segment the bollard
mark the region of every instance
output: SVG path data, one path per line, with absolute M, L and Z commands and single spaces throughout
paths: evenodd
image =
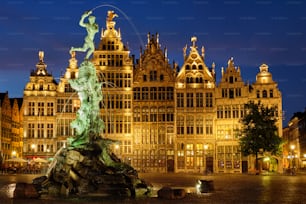
M 198 183 L 196 187 L 197 187 L 197 192 L 200 193 L 208 193 L 214 191 L 214 189 L 213 180 L 198 180 Z

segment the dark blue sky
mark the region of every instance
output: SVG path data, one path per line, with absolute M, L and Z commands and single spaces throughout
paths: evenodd
M 0 4 L 0 92 L 8 91 L 10 97 L 22 97 L 24 85 L 28 82 L 30 73 L 38 61 L 38 50 L 45 50 L 45 61 L 48 65 L 47 69 L 57 80 L 65 70 L 68 64 L 70 47 L 82 45 L 85 32 L 78 24 L 80 16 L 84 11 L 96 8 L 93 13 L 96 17 L 100 28 L 105 27 L 106 10 L 114 10 L 118 15 L 116 27 L 121 29 L 123 41 L 128 44 L 132 54 L 139 55 L 139 47 L 146 42 L 146 36 L 148 32 L 160 34 L 160 44 L 168 48 L 168 56 L 170 61 L 175 60 L 180 66 L 184 63 L 182 49 L 186 44 L 190 45 L 190 38 L 195 35 L 198 40 L 197 47 L 205 46 L 206 51 L 205 60 L 209 67 L 212 62 L 216 62 L 217 79 L 220 80 L 220 71 L 222 66 L 226 67 L 228 59 L 233 56 L 236 65 L 241 67 L 242 76 L 245 81 L 254 82 L 260 66 L 263 62 L 269 65 L 269 69 L 283 94 L 283 109 L 285 113 L 285 126 L 294 112 L 303 111 L 306 106 L 306 4 L 303 0 L 270 0 L 246 1 L 186 0 L 176 1 L 172 0 L 158 1 L 141 0 L 125 1 L 94 1 L 70 0 L 64 1 L 40 0 L 2 0 Z M 99 40 L 100 33 L 96 37 L 96 44 Z

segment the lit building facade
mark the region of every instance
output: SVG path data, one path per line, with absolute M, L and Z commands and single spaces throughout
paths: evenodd
M 24 99 L 23 127 L 24 131 L 23 138 L 23 147 L 24 157 L 28 159 L 32 159 L 36 157 L 48 158 L 53 156 L 55 152 L 55 147 L 54 142 L 57 137 L 55 130 L 56 124 L 56 117 L 55 106 L 56 108 L 57 83 L 51 74 L 49 74 L 46 68 L 47 66 L 44 61 L 44 52 L 40 50 L 39 55 L 39 61 L 36 65 L 36 69 L 32 70 L 29 82 L 25 86 L 23 99 Z
M 102 90 L 104 98 L 101 104 L 101 115 L 105 124 L 104 137 L 118 141 L 118 143 L 113 144 L 112 148 L 115 154 L 116 154 L 125 162 L 131 164 L 132 155 L 133 155 L 132 147 L 133 143 L 132 124 L 132 98 L 133 92 L 132 88 L 133 76 L 133 59 L 131 56 L 127 46 L 122 43 L 120 30 L 115 28 L 116 23 L 113 19 L 116 15 L 109 10 L 106 22 L 106 29 L 102 29 L 100 41 L 94 52 L 92 61 L 96 65 L 97 73 L 102 84 Z
M 18 157 L 22 157 L 23 137 L 22 138 L 23 130 L 23 125 L 22 127 L 23 119 L 23 98 L 9 98 L 8 92 L 0 93 L 0 155 L 1 159 L 4 161 L 7 159 Z
M 133 89 L 133 136 L 134 140 L 133 149 L 133 167 L 142 172 L 174 172 L 174 129 L 175 125 L 174 120 L 175 107 L 174 100 L 174 86 L 176 74 L 174 70 L 169 63 L 166 49 L 162 50 L 159 41 L 159 34 L 153 35 L 148 34 L 147 44 L 143 52 L 141 49 L 140 57 L 135 66 L 134 72 Z
M 183 49 L 184 63 L 177 75 L 175 83 L 175 133 L 176 137 L 175 141 L 175 172 L 194 172 L 213 171 L 214 169 L 215 141 L 213 129 L 214 125 L 215 93 L 215 88 L 216 88 L 214 64 L 209 69 L 205 63 L 205 50 L 202 46 L 201 55 L 198 51 L 196 44 L 197 38 L 193 36 L 191 39 L 192 43 L 189 54 L 187 54 L 187 46 Z
M 128 47 L 122 43 L 120 29 L 115 29 L 114 15 L 109 15 L 106 21 L 106 29 L 102 29 L 100 41 L 93 54 L 92 61 L 95 65 L 97 73 L 102 84 L 103 98 L 100 111 L 105 124 L 105 129 L 101 136 L 118 141 L 112 145 L 113 151 L 125 162 L 130 164 L 136 169 L 141 172 L 222 172 L 226 173 L 245 172 L 253 168 L 255 163 L 252 157 L 244 158 L 239 151 L 239 139 L 236 132 L 240 127 L 239 121 L 244 114 L 244 104 L 251 100 L 260 101 L 264 104 L 277 106 L 279 135 L 281 136 L 282 124 L 282 98 L 276 82 L 273 81 L 267 65 L 261 65 L 254 84 L 247 84 L 242 80 L 240 68 L 235 66 L 233 58 L 229 59 L 227 68 L 222 68 L 220 82 L 217 83 L 214 62 L 209 68 L 205 62 L 205 47 L 198 50 L 196 37 L 192 37 L 190 48 L 185 47 L 183 51 L 184 63 L 178 72 L 176 64 L 170 65 L 167 55 L 167 50 L 161 48 L 158 34 L 152 35 L 148 34 L 145 48 L 140 50 L 139 60 L 135 60 L 130 54 Z M 77 94 L 69 85 L 69 80 L 78 77 L 78 67 L 75 53 L 71 53 L 71 58 L 65 73 L 57 84 L 51 75 L 47 73 L 46 66 L 40 53 L 40 61 L 32 73 L 24 91 L 24 155 L 29 158 L 34 157 L 51 157 L 60 148 L 67 145 L 67 137 L 74 136 L 74 131 L 70 126 L 80 105 Z
M 302 112 L 298 112 L 294 114 L 288 123 L 288 126 L 283 129 L 284 139 L 285 141 L 283 154 L 284 162 L 284 167 L 287 168 L 298 168 L 305 169 L 306 167 L 306 111 Z

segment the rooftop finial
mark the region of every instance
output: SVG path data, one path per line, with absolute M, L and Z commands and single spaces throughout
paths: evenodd
M 193 36 L 191 39 L 192 44 L 193 42 L 193 47 L 196 47 L 195 42 L 196 44 L 197 38 L 198 37 Z
M 39 59 L 42 63 L 43 61 L 44 55 L 44 51 L 39 51 Z

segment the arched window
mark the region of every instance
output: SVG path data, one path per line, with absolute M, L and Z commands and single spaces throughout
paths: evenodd
M 188 65 L 186 65 L 185 68 L 186 70 L 190 70 L 190 66 Z

